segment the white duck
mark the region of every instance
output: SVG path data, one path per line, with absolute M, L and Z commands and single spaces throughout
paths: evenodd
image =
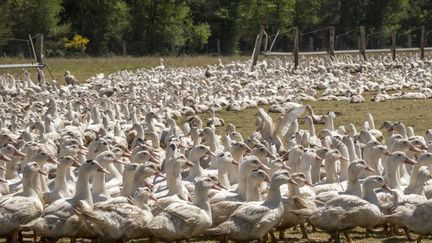
M 35 184 L 38 179 L 37 174 L 39 173 L 43 173 L 38 164 L 34 162 L 29 162 L 23 169 L 23 191 L 18 193 L 6 195 L 0 198 L 0 237 L 7 237 L 9 241 L 17 241 L 18 234 L 21 225 L 26 224 L 42 215 L 43 205 L 36 191 Z
M 209 202 L 208 201 L 208 191 L 212 188 L 218 189 L 217 183 L 208 177 L 204 176 L 204 177 L 199 178 L 195 184 L 195 200 L 194 204 L 179 201 L 171 204 L 152 220 L 148 227 L 153 235 L 159 239 L 167 241 L 189 239 L 201 234 L 212 225 L 212 216 Z
M 80 163 L 74 158 L 70 156 L 67 156 L 59 158 L 59 163 L 57 167 L 54 188 L 49 192 L 45 192 L 43 195 L 43 202 L 48 205 L 59 199 L 68 198 L 72 197 L 74 188 L 71 188 L 71 186 L 66 180 L 66 174 L 68 169 L 72 167 L 79 167 Z
M 150 232 L 147 227 L 153 219 L 153 216 L 150 209 L 146 204 L 151 195 L 151 190 L 147 188 L 141 187 L 136 191 L 132 200 L 133 204 L 128 201 L 112 204 L 108 203 L 99 205 L 95 205 L 94 209 L 87 208 L 79 201 L 74 201 L 73 204 L 75 212 L 80 216 L 91 223 L 89 227 L 93 230 L 95 230 L 102 239 L 106 241 L 127 240 L 143 238 L 146 238 L 151 236 Z M 136 206 L 135 204 L 142 206 L 140 207 Z
M 237 208 L 227 221 L 208 231 L 209 235 L 223 235 L 230 239 L 237 241 L 261 240 L 267 232 L 268 232 L 279 223 L 281 217 L 283 212 L 283 205 L 281 201 L 282 198 L 280 188 L 283 184 L 290 183 L 295 183 L 291 178 L 287 170 L 280 170 L 273 175 L 271 181 L 267 197 L 264 202 L 249 202 Z
M 35 231 L 36 234 L 46 238 L 56 240 L 65 237 L 76 237 L 80 231 L 84 226 L 84 221 L 77 216 L 73 209 L 73 201 L 78 200 L 86 204 L 87 207 L 93 207 L 93 200 L 91 194 L 89 182 L 92 175 L 97 171 L 106 173 L 110 173 L 102 167 L 97 161 L 89 160 L 87 162 L 81 165 L 79 169 L 74 197 L 67 199 L 61 199 L 56 201 L 45 208 L 41 216 L 25 226 L 24 229 L 29 228 Z

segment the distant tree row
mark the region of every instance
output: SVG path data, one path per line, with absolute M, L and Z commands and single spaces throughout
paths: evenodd
M 274 33 L 278 30 L 297 25 L 302 32 L 328 26 L 335 26 L 338 34 L 362 25 L 366 26 L 367 31 L 383 31 L 392 29 L 407 30 L 423 25 L 432 30 L 432 0 L 426 0 L 0 0 L 0 51 L 11 44 L 5 40 L 9 38 L 26 38 L 28 34 L 44 33 L 48 55 L 64 55 L 67 51 L 75 48 L 77 52 L 93 55 L 109 55 L 113 46 L 120 52 L 126 48 L 129 55 L 162 54 L 179 54 L 186 49 L 188 53 L 204 53 L 208 43 L 212 43 L 213 49 L 217 39 L 221 54 L 232 54 L 251 50 L 260 26 L 264 26 L 268 33 Z M 74 44 L 74 40 L 83 42 Z

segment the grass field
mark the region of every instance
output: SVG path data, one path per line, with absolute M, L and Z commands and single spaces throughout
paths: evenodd
M 77 58 L 47 58 L 46 62 L 52 72 L 54 77 L 59 83 L 63 82 L 64 71 L 68 70 L 81 82 L 85 81 L 89 78 L 99 73 L 103 73 L 107 74 L 122 70 L 135 70 L 141 68 L 150 68 L 160 65 L 160 57 L 153 56 L 155 57 L 126 57 L 104 58 L 93 57 Z M 177 57 L 169 57 L 163 57 L 165 66 L 172 66 L 176 67 L 185 66 L 201 66 L 209 64 L 217 64 L 218 60 L 217 57 L 211 56 L 199 56 Z M 32 63 L 33 60 L 28 59 L 6 58 L 0 58 L 0 64 L 17 63 Z M 234 60 L 247 60 L 251 57 L 245 56 L 230 56 L 226 57 L 220 57 L 223 63 L 230 62 Z M 14 74 L 22 74 L 22 69 L 14 69 L 4 70 L 0 69 L 0 73 L 6 72 L 10 72 Z M 48 70 L 45 77 L 49 77 Z

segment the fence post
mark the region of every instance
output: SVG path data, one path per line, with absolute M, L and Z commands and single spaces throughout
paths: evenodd
M 425 41 L 425 26 L 421 26 L 421 32 L 420 47 L 420 55 L 421 59 L 424 59 L 424 55 Z
M 365 28 L 364 26 L 360 26 L 360 40 L 359 38 L 360 43 L 359 44 L 360 52 L 363 57 L 365 61 L 367 61 L 366 48 L 366 39 Z
M 220 38 L 216 39 L 217 51 L 217 52 L 218 57 L 221 53 L 220 40 L 221 39 L 218 39 Z
M 127 55 L 127 51 L 126 42 L 124 39 L 122 42 L 122 52 L 123 56 L 126 56 Z
M 39 64 L 42 64 L 43 62 L 42 58 L 43 52 L 43 34 L 39 34 L 36 38 L 36 45 L 35 49 L 36 59 Z
M 254 49 L 253 48 L 252 60 L 251 71 L 253 71 L 254 67 L 257 63 L 261 48 L 262 40 L 264 34 L 264 30 L 262 26 L 261 25 L 260 31 L 256 39 Z
M 294 67 L 296 70 L 299 64 L 299 38 L 298 27 L 293 27 L 293 51 L 294 63 Z
M 330 26 L 329 29 L 329 54 L 332 56 L 336 55 L 335 54 L 334 49 L 335 51 L 335 28 L 334 26 Z
M 395 60 L 396 58 L 396 30 L 392 30 L 391 37 L 391 44 L 392 44 L 391 48 L 392 56 L 392 60 Z

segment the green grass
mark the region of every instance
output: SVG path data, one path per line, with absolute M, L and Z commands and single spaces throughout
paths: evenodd
M 85 81 L 89 78 L 99 73 L 109 74 L 121 70 L 134 70 L 142 68 L 149 68 L 157 66 L 160 64 L 160 57 L 154 56 L 152 57 L 125 57 L 105 58 L 99 57 L 69 58 L 47 58 L 46 62 L 52 72 L 54 77 L 59 83 L 63 82 L 64 71 L 68 70 L 81 82 Z M 198 56 L 176 57 L 166 56 L 168 57 L 163 57 L 165 66 L 169 67 L 196 66 L 212 65 L 218 63 L 218 58 L 214 56 Z M 35 60 L 14 58 L 0 58 L 0 64 L 17 63 L 30 63 Z M 221 59 L 224 64 L 235 60 L 247 60 L 251 58 L 248 56 L 222 56 Z M 22 69 L 14 69 L 4 70 L 0 69 L 0 73 L 7 72 L 14 74 L 22 74 Z M 45 69 L 46 77 L 50 77 L 47 69 Z M 33 72 L 35 70 L 29 70 Z
M 371 112 L 374 118 L 377 130 L 385 120 L 394 121 L 402 121 L 405 125 L 413 127 L 417 135 L 423 135 L 427 129 L 432 128 L 432 99 L 420 100 L 388 100 L 384 102 L 371 102 L 370 99 L 374 92 L 369 92 L 365 94 L 366 103 L 352 104 L 347 101 L 319 101 L 315 102 L 307 101 L 303 104 L 308 104 L 312 106 L 316 114 L 326 114 L 331 111 L 335 111 L 339 114 L 334 121 L 336 129 L 340 126 L 346 126 L 351 122 L 360 130 L 367 117 L 367 113 Z M 225 123 L 232 123 L 236 125 L 237 130 L 245 136 L 250 136 L 255 129 L 255 123 L 257 108 L 251 108 L 237 113 L 231 112 L 223 111 L 216 115 L 217 116 L 224 119 Z M 203 119 L 204 123 L 212 116 L 208 113 L 198 115 Z M 225 128 L 220 126 L 217 130 L 217 134 L 225 134 Z M 275 123 L 279 113 L 269 113 Z M 303 119 L 300 119 L 300 127 L 305 128 L 303 125 Z M 179 124 L 183 124 L 184 118 L 178 121 Z M 318 132 L 322 125 L 316 126 Z M 267 111 L 269 107 L 262 107 Z

